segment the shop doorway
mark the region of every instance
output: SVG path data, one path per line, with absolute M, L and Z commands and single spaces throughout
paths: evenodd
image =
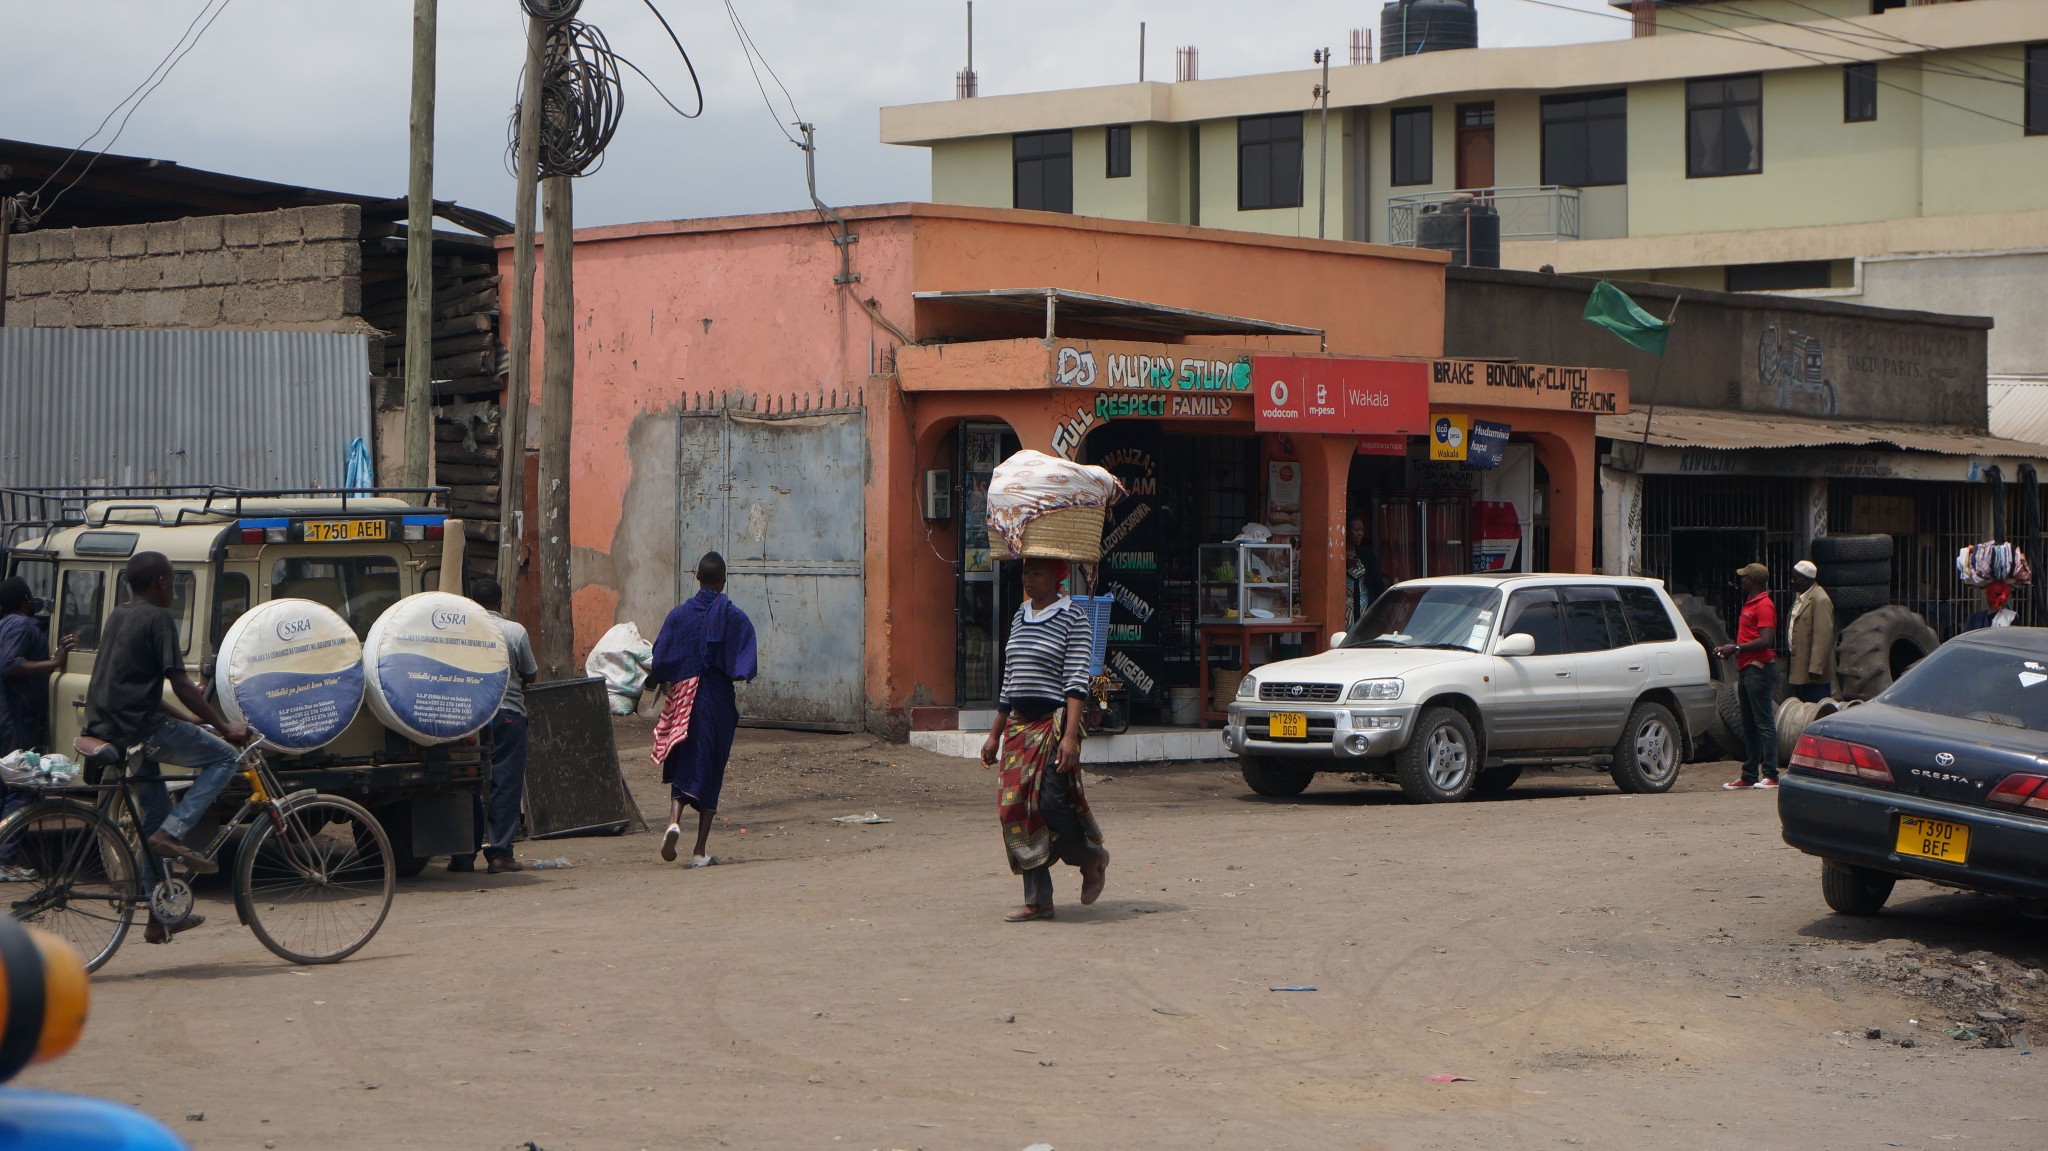
M 1011 618 L 1021 600 L 1021 566 L 1008 560 L 1004 545 L 987 530 L 987 496 L 995 466 L 1019 450 L 1020 440 L 1006 425 L 998 423 L 962 424 L 957 436 L 956 464 L 960 481 L 958 546 L 959 580 L 956 605 L 957 662 L 956 667 L 956 706 L 965 709 L 993 709 L 1000 690 L 1000 652 Z

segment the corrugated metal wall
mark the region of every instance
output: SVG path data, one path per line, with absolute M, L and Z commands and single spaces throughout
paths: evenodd
M 0 486 L 211 484 L 247 487 L 337 487 L 344 481 L 345 447 L 353 437 L 372 435 L 367 336 L 341 333 L 0 328 Z

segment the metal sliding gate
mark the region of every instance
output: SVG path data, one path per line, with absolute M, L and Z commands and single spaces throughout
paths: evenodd
M 737 396 L 710 399 L 680 413 L 678 424 L 676 569 L 678 602 L 696 593 L 695 566 L 703 552 L 717 550 L 727 559 L 729 597 L 751 616 L 758 633 L 760 675 L 738 692 L 743 719 L 762 725 L 857 731 L 864 718 L 864 518 L 866 451 L 865 415 L 858 396 L 833 393 L 796 400 L 759 401 Z

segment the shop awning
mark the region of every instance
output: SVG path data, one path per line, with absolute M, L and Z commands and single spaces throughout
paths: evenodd
M 914 292 L 915 299 L 1045 316 L 1048 338 L 1052 338 L 1056 319 L 1062 317 L 1076 322 L 1148 332 L 1178 335 L 1282 335 L 1323 336 L 1324 329 L 1175 307 L 1129 299 L 1050 287 L 1030 288 Z
M 1646 419 L 1650 425 L 1649 447 L 1734 451 L 1797 448 L 1890 448 L 1952 456 L 2048 459 L 2048 446 L 1938 426 L 1831 420 L 1775 414 L 1719 411 L 1666 406 L 1597 418 L 1597 435 L 1618 441 L 1642 442 Z

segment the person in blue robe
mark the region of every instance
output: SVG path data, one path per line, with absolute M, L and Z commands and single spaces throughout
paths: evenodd
M 655 733 L 655 758 L 670 789 L 673 816 L 660 849 L 663 860 L 675 861 L 685 806 L 698 811 L 697 835 L 689 867 L 701 867 L 715 862 L 708 854 L 708 840 L 739 718 L 735 683 L 753 680 L 758 671 L 755 630 L 747 614 L 724 595 L 726 563 L 717 551 L 702 556 L 696 570 L 701 590 L 669 613 L 656 639 L 648 672 L 650 685 L 666 686 L 668 697 Z

